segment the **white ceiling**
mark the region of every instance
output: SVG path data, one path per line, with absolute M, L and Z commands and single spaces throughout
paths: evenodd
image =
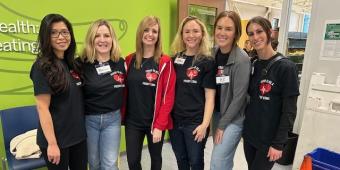
M 256 5 L 269 7 L 279 9 L 281 9 L 283 0 L 233 0 L 231 1 L 245 3 Z M 293 11 L 300 13 L 309 13 L 311 12 L 312 0 L 293 0 L 293 8 L 292 6 Z

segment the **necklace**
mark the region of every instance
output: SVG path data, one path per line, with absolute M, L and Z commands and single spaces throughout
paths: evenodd
M 141 62 L 140 68 L 143 68 L 144 65 L 150 61 L 152 57 L 151 58 L 142 58 L 142 64 Z M 134 62 L 134 66 L 136 67 L 136 59 Z M 144 62 L 143 60 L 144 59 Z
M 142 60 L 141 67 L 142 69 L 143 67 L 143 65 L 147 63 L 150 59 L 151 58 L 143 58 Z M 144 59 L 144 62 L 143 60 Z

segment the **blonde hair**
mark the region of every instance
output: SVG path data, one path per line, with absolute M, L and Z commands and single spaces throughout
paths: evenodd
M 160 20 L 158 17 L 154 16 L 146 16 L 139 24 L 136 34 L 136 63 L 135 65 L 136 69 L 140 69 L 142 61 L 144 51 L 143 46 L 143 40 L 142 42 L 144 31 L 146 28 L 157 24 L 159 29 L 158 30 L 158 37 L 157 41 L 155 45 L 154 57 L 154 61 L 158 64 L 162 54 L 162 50 L 161 31 Z
M 194 21 L 200 26 L 202 33 L 202 38 L 200 44 L 198 53 L 194 56 L 194 61 L 198 61 L 203 59 L 206 58 L 213 58 L 211 55 L 211 44 L 209 40 L 209 36 L 205 25 L 204 24 L 199 18 L 193 16 L 189 16 L 185 18 L 184 18 L 179 27 L 174 40 L 171 46 L 171 49 L 174 55 L 178 53 L 186 50 L 185 44 L 183 40 L 183 29 L 186 23 L 187 23 L 190 21 Z
M 90 26 L 87 33 L 86 37 L 83 51 L 81 55 L 82 62 L 83 61 L 93 63 L 95 63 L 94 62 L 96 58 L 96 52 L 94 43 L 96 36 L 97 31 L 99 27 L 104 25 L 105 26 L 109 29 L 110 34 L 112 38 L 112 47 L 110 53 L 110 57 L 114 62 L 118 62 L 121 55 L 121 51 L 120 47 L 118 43 L 117 37 L 110 23 L 107 21 L 103 19 L 99 19 L 99 20 L 94 21 Z

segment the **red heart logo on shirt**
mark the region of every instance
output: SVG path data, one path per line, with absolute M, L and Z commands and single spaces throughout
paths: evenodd
M 125 83 L 124 82 L 124 78 L 125 78 L 123 74 L 122 74 L 117 73 L 113 75 L 113 79 L 121 84 Z
M 260 92 L 262 96 L 270 92 L 272 88 L 272 85 L 268 83 L 261 83 L 259 87 Z
M 157 79 L 158 76 L 157 73 L 153 72 L 147 72 L 146 75 L 146 79 L 150 82 L 151 82 Z
M 194 79 L 197 75 L 198 77 L 198 71 L 196 69 L 192 68 L 188 68 L 186 72 L 187 78 L 188 76 L 190 80 Z
M 222 69 L 218 69 L 217 72 L 216 76 L 217 75 L 218 76 L 222 76 L 224 72 L 224 70 Z
M 70 70 L 70 73 L 73 78 L 77 80 L 80 80 L 80 77 L 78 73 L 73 70 Z

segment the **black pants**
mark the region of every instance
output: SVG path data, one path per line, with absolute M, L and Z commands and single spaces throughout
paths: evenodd
M 245 141 L 244 141 L 243 145 L 244 147 L 244 151 L 246 159 L 248 166 L 248 170 L 271 170 L 275 162 L 273 161 L 269 161 L 269 160 L 268 156 L 267 158 L 268 150 L 264 150 L 258 149 L 249 143 Z
M 129 169 L 132 170 L 142 170 L 141 163 L 140 164 L 142 151 L 143 143 L 145 135 L 147 136 L 148 147 L 151 159 L 151 170 L 161 170 L 162 168 L 162 149 L 164 137 L 164 132 L 163 132 L 161 141 L 157 143 L 153 143 L 152 140 L 152 135 L 149 128 L 142 130 L 135 129 L 133 128 L 125 127 L 126 150 L 126 151 Z
M 59 148 L 60 150 L 60 161 L 58 165 L 52 163 L 48 161 L 47 152 L 47 148 L 40 148 L 41 151 L 47 166 L 48 170 L 68 170 L 68 168 L 71 170 L 86 170 L 87 168 L 87 147 L 86 140 L 83 141 L 75 145 L 71 146 L 67 148 Z
M 175 125 L 174 123 L 174 127 L 170 132 L 170 138 L 173 150 L 175 154 L 177 162 L 178 168 L 180 170 L 191 170 L 189 169 L 198 170 L 203 170 L 204 168 L 204 152 L 205 146 L 208 136 L 208 135 L 200 142 L 196 142 L 194 139 L 196 135 L 193 135 L 193 131 L 200 125 L 188 125 L 176 123 Z M 207 132 L 206 134 L 209 134 L 209 128 L 207 128 Z

